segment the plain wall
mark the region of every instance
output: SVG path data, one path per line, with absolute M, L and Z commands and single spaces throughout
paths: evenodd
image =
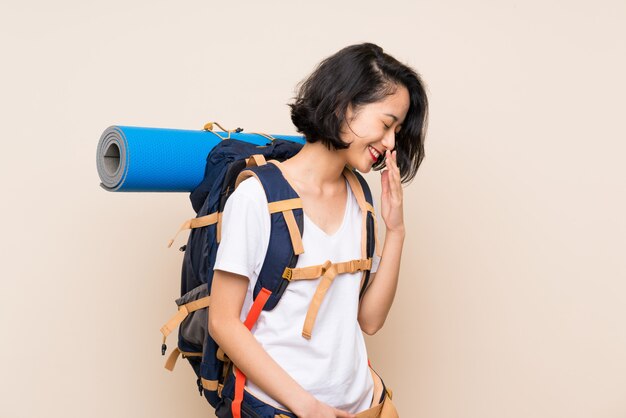
M 287 105 L 297 85 L 321 59 L 350 44 L 370 40 L 418 70 L 428 87 L 431 114 L 424 162 L 414 182 L 405 188 L 406 239 L 399 291 L 384 330 L 367 339 L 371 361 L 392 389 L 401 416 L 437 418 L 614 418 L 626 416 L 626 209 L 625 130 L 624 125 L 626 5 L 623 1 L 331 1 L 303 2 L 113 1 L 2 2 L 0 9 L 2 156 L 2 216 L 0 314 L 1 346 L 0 417 L 211 417 L 208 405 L 198 396 L 190 368 L 182 362 L 173 374 L 163 369 L 159 328 L 174 313 L 182 254 L 165 246 L 182 221 L 193 214 L 186 194 L 110 193 L 100 188 L 94 159 L 101 132 L 111 124 L 196 129 L 211 120 L 252 131 L 294 134 Z M 367 177 L 379 197 L 379 173 Z

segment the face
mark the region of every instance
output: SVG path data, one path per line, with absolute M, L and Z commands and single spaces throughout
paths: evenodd
M 373 164 L 379 159 L 384 158 L 385 150 L 393 150 L 395 146 L 395 135 L 401 128 L 409 108 L 409 93 L 405 86 L 397 86 L 394 94 L 386 96 L 380 101 L 358 107 L 355 112 L 350 106 L 346 112 L 346 121 L 342 127 L 342 140 L 350 144 L 349 148 L 344 150 L 346 155 L 347 164 L 355 168 L 360 172 L 365 173 L 370 171 Z

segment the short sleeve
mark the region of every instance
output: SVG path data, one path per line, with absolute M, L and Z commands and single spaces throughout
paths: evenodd
M 372 266 L 370 271 L 371 273 L 375 273 L 376 272 L 378 268 L 380 263 L 381 257 L 377 255 L 375 250 L 373 257 L 372 258 Z M 376 220 L 376 224 L 377 226 L 384 225 L 384 224 L 377 211 L 375 212 Z M 383 243 L 380 236 L 380 231 L 376 231 L 378 234 L 378 245 L 381 247 L 377 249 L 381 251 L 382 251 L 382 247 Z
M 371 273 L 375 273 L 377 270 L 379 266 L 380 262 L 380 258 L 378 255 L 374 254 L 372 258 L 372 266 L 370 271 Z
M 221 241 L 218 248 L 214 269 L 226 271 L 248 277 L 251 281 L 255 281 L 263 263 L 269 242 L 270 228 L 270 220 L 267 201 L 264 190 L 256 178 L 249 178 L 242 182 L 232 194 L 226 203 L 222 217 L 221 234 Z

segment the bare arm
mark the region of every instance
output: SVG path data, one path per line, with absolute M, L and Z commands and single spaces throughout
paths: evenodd
M 361 328 L 366 334 L 373 335 L 382 327 L 386 319 L 394 299 L 397 287 L 401 258 L 405 235 L 405 229 L 403 221 L 403 196 L 400 178 L 400 173 L 396 163 L 396 152 L 391 153 L 387 150 L 386 163 L 388 169 L 381 173 L 382 190 L 381 205 L 382 216 L 387 229 L 379 268 L 370 278 L 371 282 L 362 299 L 359 309 L 358 320 Z
M 404 232 L 392 232 L 388 231 L 386 237 L 379 267 L 376 273 L 371 274 L 370 278 L 371 284 L 363 296 L 359 309 L 358 320 L 361 328 L 367 335 L 372 335 L 378 331 L 383 325 L 386 319 L 394 299 L 397 287 L 401 254 L 404 240 Z
M 211 303 L 209 319 L 209 331 L 211 335 L 237 367 L 252 381 L 271 397 L 287 407 L 299 417 L 353 417 L 353 415 L 335 409 L 320 402 L 307 392 L 272 359 L 240 320 L 240 315 L 248 285 L 248 278 L 232 273 L 219 270 L 215 270 L 211 291 Z

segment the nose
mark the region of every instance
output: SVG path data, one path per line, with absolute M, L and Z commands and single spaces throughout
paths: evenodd
M 381 142 L 385 149 L 386 150 L 393 150 L 395 147 L 395 134 L 394 130 L 390 129 L 385 133 L 385 134 L 382 139 Z

